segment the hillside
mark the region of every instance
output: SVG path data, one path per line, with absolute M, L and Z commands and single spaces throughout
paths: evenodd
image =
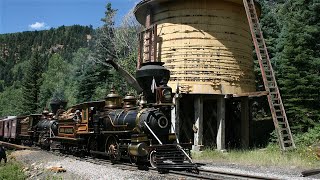
M 72 60 L 79 48 L 89 49 L 91 45 L 94 31 L 93 27 L 85 26 L 76 25 L 68 27 L 62 26 L 59 28 L 41 31 L 35 31 L 7 34 L 0 34 L 0 93 L 0 116 L 12 114 L 23 113 L 20 109 L 21 108 L 23 83 L 24 83 L 31 60 L 38 53 L 41 57 L 38 69 L 42 69 L 41 79 L 45 80 L 45 72 L 50 71 L 50 68 L 55 68 L 50 66 L 56 58 L 60 58 L 61 62 L 59 63 L 72 63 Z M 52 78 L 56 75 L 54 74 L 51 78 Z

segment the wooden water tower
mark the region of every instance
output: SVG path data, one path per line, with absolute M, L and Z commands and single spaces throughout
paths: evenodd
M 241 122 L 239 122 L 239 137 L 242 147 L 248 147 L 249 141 L 249 119 L 248 96 L 256 91 L 255 86 L 255 78 L 253 69 L 252 42 L 248 21 L 242 0 L 143 0 L 135 7 L 135 15 L 139 23 L 145 26 L 145 30 L 140 35 L 140 46 L 138 62 L 138 67 L 144 62 L 160 61 L 165 63 L 165 67 L 172 71 L 169 83 L 173 90 L 180 93 L 176 98 L 176 108 L 172 113 L 172 120 L 180 137 L 185 135 L 194 142 L 194 149 L 198 150 L 203 147 L 205 139 L 204 135 L 207 134 L 215 140 L 215 144 L 220 150 L 225 148 L 225 136 L 226 122 L 226 97 L 241 97 Z M 257 10 L 261 7 L 256 4 Z M 205 144 L 211 144 L 208 140 Z

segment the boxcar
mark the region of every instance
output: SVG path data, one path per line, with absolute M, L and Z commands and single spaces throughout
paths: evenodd
M 2 140 L 3 139 L 4 131 L 4 119 L 7 117 L 1 117 L 0 120 L 0 139 Z
M 17 117 L 18 116 L 9 116 L 3 120 L 4 122 L 4 133 L 3 137 L 5 140 L 9 140 L 11 138 L 12 122 L 12 121 L 16 121 Z

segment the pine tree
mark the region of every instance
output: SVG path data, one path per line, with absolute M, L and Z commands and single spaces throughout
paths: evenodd
M 43 82 L 41 86 L 40 87 L 40 107 L 49 107 L 50 102 L 54 95 L 56 97 L 59 96 L 59 100 L 63 100 L 64 92 L 66 84 L 68 69 L 68 64 L 62 58 L 59 54 L 54 54 L 49 60 L 48 66 L 48 70 L 44 73 L 42 75 Z
M 40 109 L 39 102 L 40 87 L 42 83 L 41 78 L 43 70 L 43 65 L 42 58 L 38 51 L 38 50 L 35 49 L 31 58 L 29 65 L 27 66 L 26 75 L 23 84 L 23 90 L 22 109 L 25 115 L 26 114 L 35 113 Z
M 279 85 L 281 89 L 284 103 L 286 108 L 288 119 L 292 122 L 294 130 L 305 131 L 320 121 L 320 93 L 319 89 L 320 85 L 320 56 L 320 45 L 319 41 L 320 35 L 320 2 L 317 0 L 290 0 L 285 2 L 281 9 L 281 21 L 283 24 L 280 37 L 278 40 L 278 52 L 276 56 L 278 62 L 279 78 Z
M 111 8 L 111 2 L 106 5 L 105 17 L 100 20 L 105 24 L 96 30 L 96 34 L 94 36 L 95 42 L 93 51 L 92 55 L 88 56 L 86 64 L 86 68 L 84 70 L 84 74 L 81 75 L 78 91 L 78 95 L 77 97 L 79 101 L 88 101 L 92 100 L 103 97 L 94 97 L 97 88 L 102 89 L 106 89 L 107 85 L 106 84 L 109 79 L 109 74 L 110 68 L 102 64 L 108 59 L 115 59 L 116 57 L 114 47 L 112 41 L 114 37 L 114 17 L 117 10 Z

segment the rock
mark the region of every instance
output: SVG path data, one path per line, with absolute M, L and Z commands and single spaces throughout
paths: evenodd
M 63 168 L 61 167 L 63 166 L 59 166 L 57 167 L 52 167 L 48 168 L 48 170 L 58 173 L 62 172 L 66 172 L 67 171 Z
M 23 170 L 23 172 L 29 171 L 29 168 L 27 167 L 26 166 Z

